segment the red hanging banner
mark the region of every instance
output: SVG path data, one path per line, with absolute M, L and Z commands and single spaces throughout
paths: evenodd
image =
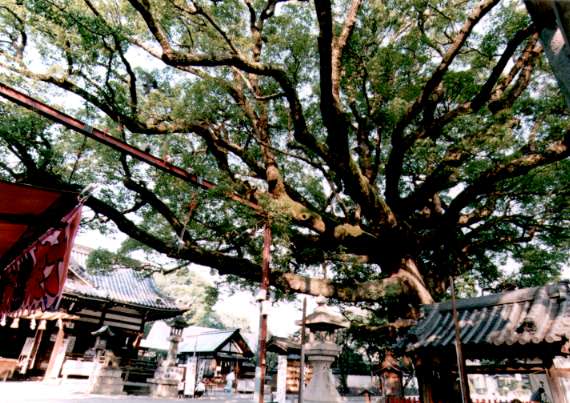
M 19 312 L 26 310 L 55 310 L 58 306 L 67 274 L 68 265 L 73 243 L 81 218 L 81 204 L 74 208 L 60 221 L 60 225 L 49 229 L 3 269 L 0 278 L 0 314 Z

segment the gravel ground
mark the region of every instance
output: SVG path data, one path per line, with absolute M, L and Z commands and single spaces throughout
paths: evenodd
M 207 403 L 237 402 L 244 403 L 248 401 L 253 402 L 252 395 L 239 395 L 235 396 L 219 395 L 206 397 L 199 399 L 156 399 L 145 396 L 134 396 L 130 395 L 114 396 L 92 395 L 83 393 L 84 383 L 74 383 L 72 382 L 62 383 L 25 382 L 10 381 L 6 382 L 0 382 L 0 403 L 101 403 L 124 402 L 143 403 L 202 402 Z
M 211 396 L 206 396 L 199 399 L 157 399 L 145 396 L 122 395 L 118 396 L 93 395 L 84 393 L 86 386 L 86 381 L 78 381 L 68 380 L 64 382 L 58 381 L 49 382 L 27 381 L 16 381 L 0 382 L 0 403 L 120 403 L 124 402 L 141 403 L 199 403 L 240 403 L 253 402 L 252 394 L 238 395 L 228 395 L 218 392 Z M 342 400 L 347 403 L 364 403 L 364 399 L 360 397 L 346 397 Z M 266 395 L 265 402 L 271 402 L 270 395 Z M 292 403 L 293 399 L 287 401 Z

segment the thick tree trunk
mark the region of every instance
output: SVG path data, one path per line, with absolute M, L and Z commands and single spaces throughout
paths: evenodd
M 401 277 L 405 279 L 412 288 L 416 294 L 419 302 L 422 304 L 431 304 L 435 302 L 425 282 L 422 274 L 421 274 L 415 259 L 411 257 L 404 257 L 400 263 L 400 268 L 398 272 Z

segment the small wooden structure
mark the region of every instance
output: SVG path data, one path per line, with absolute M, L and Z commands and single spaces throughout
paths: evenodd
M 383 360 L 380 366 L 379 374 L 380 378 L 380 385 L 383 396 L 388 397 L 399 397 L 403 395 L 402 384 L 402 371 L 396 359 L 393 355 L 391 351 L 387 351 Z
M 568 356 L 570 335 L 570 284 L 566 281 L 541 287 L 529 288 L 457 301 L 461 340 L 465 358 L 468 362 L 467 373 L 481 373 L 494 374 L 509 373 L 532 374 L 543 373 L 546 377 L 552 400 L 558 403 L 570 403 L 570 368 L 560 368 L 561 357 Z M 427 403 L 441 402 L 454 403 L 459 401 L 457 361 L 454 349 L 454 327 L 450 301 L 424 307 L 424 316 L 411 332 L 416 340 L 409 345 L 409 354 L 414 357 L 422 402 Z
M 300 343 L 287 338 L 272 336 L 267 343 L 267 351 L 275 353 L 282 357 L 286 357 L 286 374 L 285 378 L 286 386 L 286 393 L 291 394 L 297 394 L 299 390 L 300 370 Z M 305 383 L 309 383 L 312 378 L 312 368 L 306 364 L 305 369 Z
M 218 329 L 195 326 L 189 326 L 182 331 L 182 338 L 178 346 L 178 363 L 186 365 L 195 359 L 197 368 L 195 374 L 197 381 L 203 380 L 207 385 L 209 389 L 223 388 L 228 374 L 233 371 L 238 388 L 241 379 L 252 380 L 254 376 L 254 366 L 250 360 L 255 356 L 247 342 L 241 334 L 239 329 Z M 142 348 L 161 351 L 168 351 L 169 345 L 170 326 L 163 321 L 157 321 L 153 325 L 148 335 L 141 343 Z

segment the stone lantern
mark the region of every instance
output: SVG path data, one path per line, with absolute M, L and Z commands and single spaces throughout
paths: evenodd
M 306 327 L 310 330 L 309 337 L 309 341 L 305 346 L 305 351 L 307 358 L 313 369 L 313 373 L 311 381 L 303 393 L 304 397 L 303 401 L 306 403 L 328 402 L 326 403 L 342 402 L 342 399 L 337 390 L 335 381 L 330 368 L 332 363 L 340 353 L 340 348 L 336 345 L 334 337 L 336 330 L 349 327 L 349 323 L 345 318 L 331 310 L 326 304 L 326 299 L 321 296 L 316 299 L 318 305 L 314 312 L 307 316 L 305 321 Z
M 403 397 L 402 382 L 402 370 L 398 363 L 397 359 L 393 355 L 391 351 L 387 351 L 380 368 L 380 375 L 381 387 L 384 397 Z
M 176 366 L 177 357 L 178 351 L 178 346 L 182 338 L 183 330 L 186 326 L 186 322 L 180 318 L 176 318 L 171 325 L 170 335 L 168 339 L 170 342 L 167 358 L 164 363 L 164 365 L 169 366 Z
M 119 365 L 119 359 L 108 347 L 108 342 L 116 335 L 107 324 L 95 331 L 90 333 L 96 337 L 94 348 L 94 368 L 89 378 L 88 389 L 89 393 L 97 394 L 118 395 L 123 394 L 124 382 L 122 378 L 122 371 Z
M 160 365 L 155 372 L 154 377 L 147 380 L 151 385 L 151 396 L 163 398 L 176 398 L 178 395 L 178 384 L 182 381 L 183 369 L 177 366 L 177 362 L 178 346 L 182 338 L 183 329 L 187 326 L 186 322 L 181 318 L 175 318 L 170 325 L 171 330 L 168 339 L 170 343 L 166 359 Z

